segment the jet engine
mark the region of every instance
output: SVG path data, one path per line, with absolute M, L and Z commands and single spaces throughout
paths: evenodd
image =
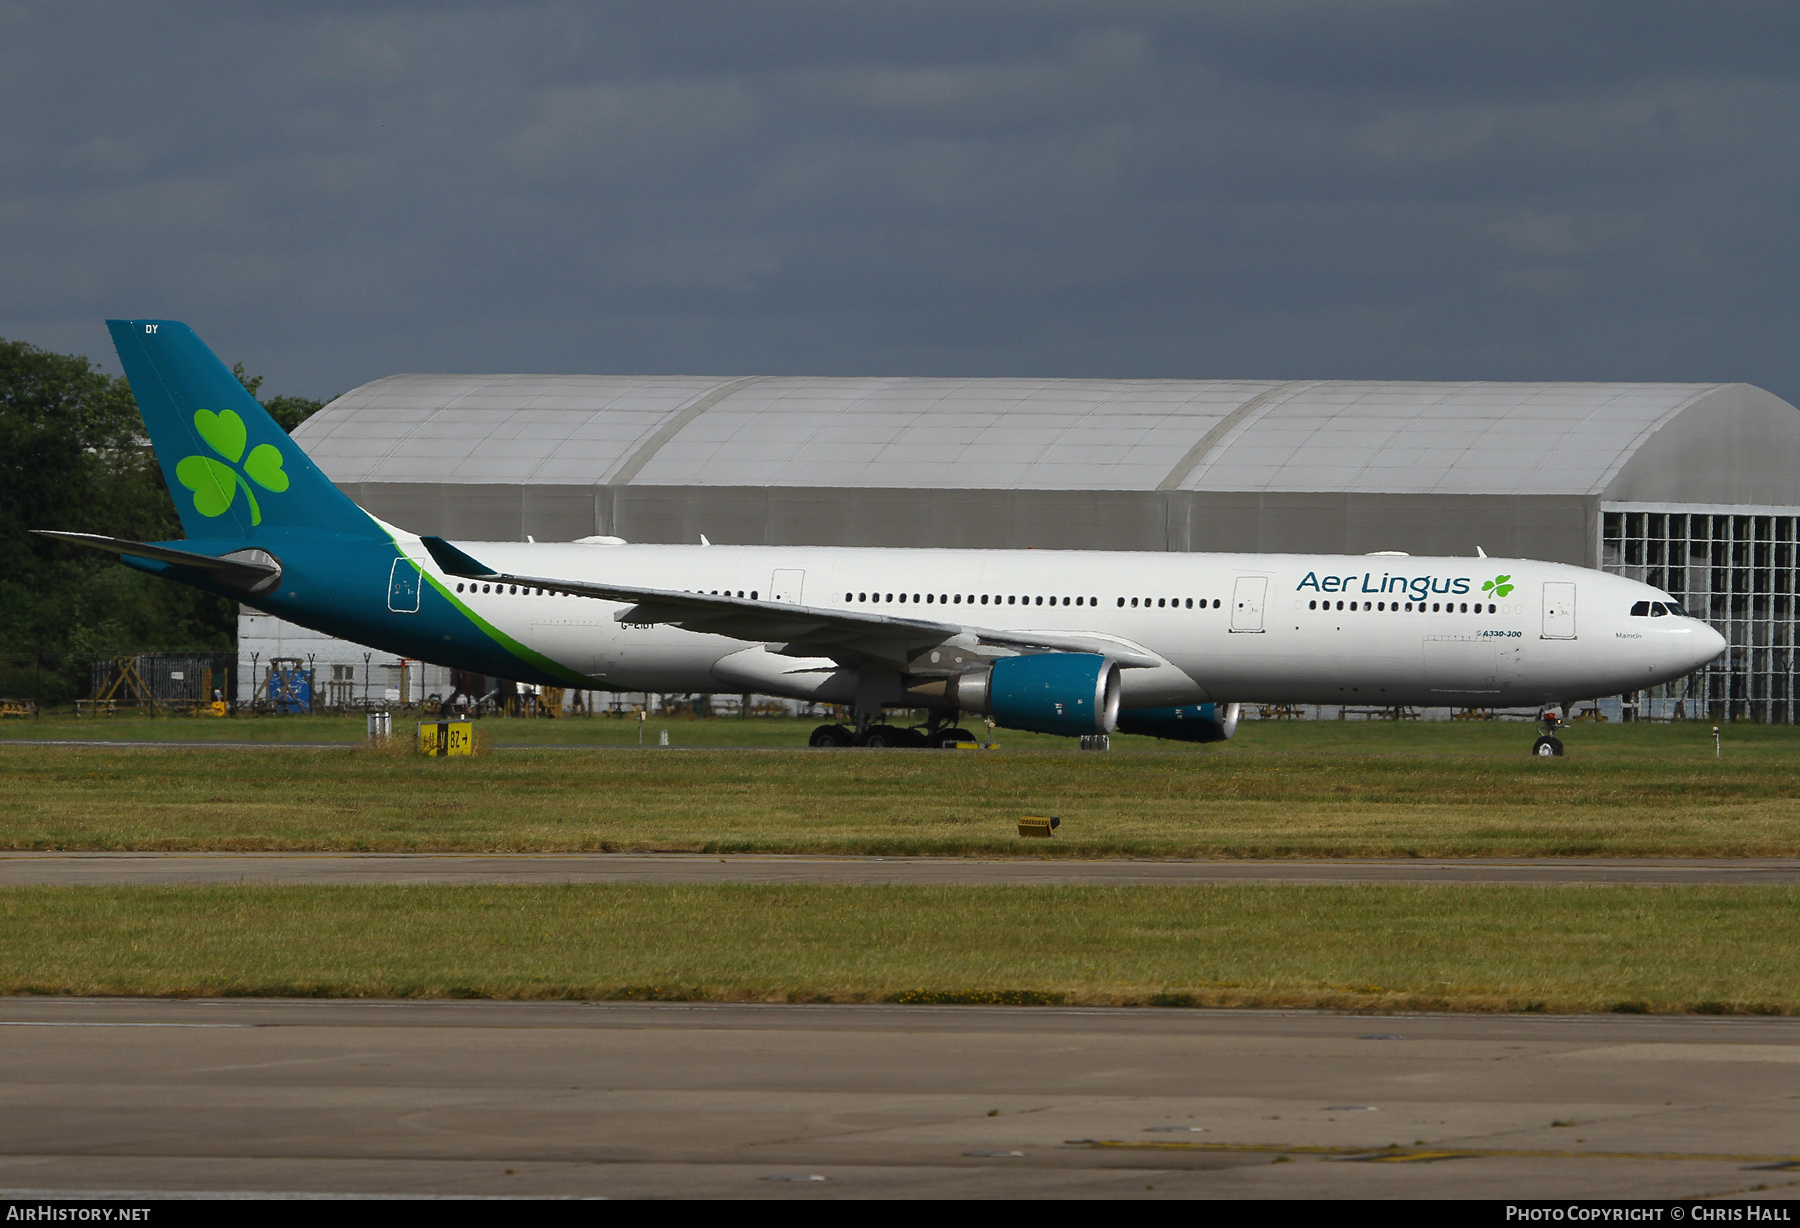
M 1228 740 L 1235 734 L 1241 705 L 1210 703 L 1164 708 L 1123 710 L 1118 714 L 1117 727 L 1119 732 L 1152 736 L 1165 739 L 1202 743 Z
M 940 695 L 950 708 L 991 716 L 996 724 L 1007 728 L 1067 736 L 1111 733 L 1117 721 L 1120 697 L 1119 666 L 1097 653 L 1043 653 L 1002 658 L 987 669 L 912 688 L 916 694 Z

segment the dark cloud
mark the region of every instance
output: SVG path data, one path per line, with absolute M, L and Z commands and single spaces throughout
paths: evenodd
M 182 317 L 281 391 L 326 394 L 398 370 L 482 370 L 1748 380 L 1800 401 L 1793 286 L 1800 271 L 1800 7 L 1775 3 L 1175 3 L 90 5 L 0 2 L 0 334 L 111 359 L 99 321 L 118 313 Z

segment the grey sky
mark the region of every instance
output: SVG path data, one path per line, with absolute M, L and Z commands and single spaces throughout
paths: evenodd
M 110 314 L 184 318 L 224 357 L 268 374 L 267 391 L 327 395 L 396 370 L 479 371 L 1748 380 L 1799 403 L 1800 5 L 1722 3 L 1094 3 L 346 4 L 0 3 L 0 335 L 115 362 L 100 321 Z

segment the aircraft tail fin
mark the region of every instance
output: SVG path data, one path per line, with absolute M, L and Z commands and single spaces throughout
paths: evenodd
M 253 538 L 268 529 L 305 527 L 369 537 L 386 536 L 377 524 L 331 483 L 191 329 L 181 322 L 162 320 L 108 320 L 108 326 L 188 538 Z

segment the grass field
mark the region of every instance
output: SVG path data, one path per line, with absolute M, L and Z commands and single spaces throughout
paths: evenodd
M 152 718 L 125 715 L 83 719 L 59 713 L 38 719 L 18 718 L 0 722 L 0 740 L 176 741 L 361 744 L 366 738 L 366 721 L 362 715 L 270 716 L 247 715 L 223 719 L 183 716 Z M 643 721 L 643 743 L 655 747 L 666 730 L 676 746 L 720 746 L 805 747 L 809 733 L 822 721 L 763 718 L 752 719 L 671 717 Z M 639 721 L 606 717 L 549 719 L 484 719 L 476 723 L 492 745 L 637 745 L 639 737 Z M 394 718 L 395 731 L 412 730 L 422 717 L 397 713 Z
M 1569 736 L 1569 757 L 1543 761 L 1527 755 L 1531 730 L 1519 724 L 1248 723 L 1230 744 L 1172 748 L 1154 742 L 1106 754 L 1023 749 L 994 752 L 511 749 L 463 760 L 422 760 L 404 749 L 71 748 L 0 742 L 0 847 L 29 849 L 650 850 L 1115 856 L 1287 856 L 1800 855 L 1800 730 L 1728 725 L 1723 759 L 1715 759 L 1706 724 L 1582 726 Z M 763 738 L 801 736 L 805 723 L 720 720 L 674 722 L 694 732 L 767 725 Z M 626 722 L 484 722 L 495 744 L 511 728 L 567 734 Z M 1024 813 L 1056 814 L 1065 820 L 1054 841 L 1020 841 L 1015 820 Z M 220 722 L 210 727 L 306 731 L 302 719 Z
M 1141 736 L 1113 735 L 1113 753 L 1140 752 L 1211 755 L 1225 749 L 1346 751 L 1356 753 L 1464 753 L 1512 756 L 1524 753 L 1536 736 L 1530 723 L 1522 721 L 1391 722 L 1390 721 L 1244 721 L 1228 747 L 1172 743 Z M 225 718 L 119 716 L 87 719 L 60 714 L 43 717 L 0 719 L 0 742 L 42 740 L 239 742 L 354 745 L 366 741 L 363 716 L 245 716 Z M 809 734 L 823 719 L 667 717 L 643 721 L 643 745 L 654 748 L 666 731 L 674 748 L 805 748 Z M 640 725 L 635 719 L 574 717 L 555 720 L 487 718 L 476 723 L 489 746 L 638 746 Z M 1709 722 L 1694 721 L 1669 724 L 1577 724 L 1565 737 L 1573 753 L 1591 749 L 1613 754 L 1712 754 Z M 1800 753 L 1800 727 L 1724 725 L 1725 742 L 1737 749 L 1788 747 Z M 992 735 L 1003 749 L 1060 752 L 1074 749 L 1070 738 L 998 729 Z M 396 714 L 394 730 L 411 734 L 420 717 Z M 969 723 L 974 733 L 986 735 L 985 725 Z
M 0 891 L 0 993 L 608 998 L 1281 1006 L 1325 1008 L 1760 1013 L 1800 1013 L 1800 888 L 1494 888 L 1282 886 L 1139 888 L 651 886 L 550 887 L 16 888 Z

